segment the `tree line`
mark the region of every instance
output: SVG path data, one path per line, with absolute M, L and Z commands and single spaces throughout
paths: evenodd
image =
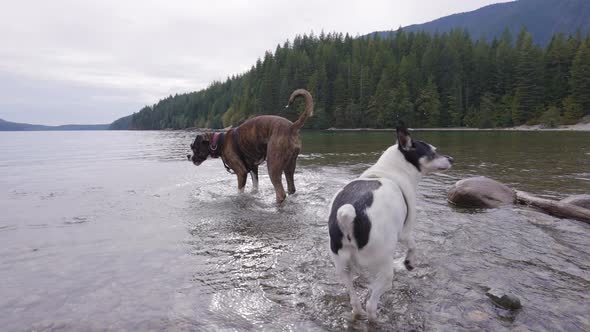
M 312 93 L 315 103 L 314 116 L 307 121 L 305 128 L 390 128 L 403 121 L 413 127 L 507 127 L 525 124 L 542 124 L 546 126 L 575 123 L 590 112 L 590 36 L 555 34 L 546 49 L 534 44 L 531 34 L 524 28 L 516 37 L 507 29 L 501 37 L 488 42 L 482 39 L 474 41 L 466 31 L 459 29 L 440 34 L 406 32 L 400 29 L 391 38 L 381 39 L 376 35 L 356 38 L 338 33 L 299 36 L 276 47 L 274 52 L 268 52 L 246 73 L 230 77 L 224 82 L 215 82 L 202 91 L 167 97 L 152 106 L 147 106 L 131 116 L 119 120 L 119 126 L 131 129 L 199 128 L 219 128 L 236 125 L 252 116 L 264 114 L 280 115 L 295 120 L 303 108 L 284 108 L 292 90 L 303 87 Z

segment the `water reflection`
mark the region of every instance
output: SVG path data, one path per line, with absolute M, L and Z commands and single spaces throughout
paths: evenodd
M 265 169 L 261 168 L 260 192 L 238 195 L 236 177 L 227 173 L 217 159 L 196 167 L 184 160 L 193 132 L 175 132 L 25 133 L 0 138 L 0 195 L 0 242 L 1 311 L 0 324 L 7 330 L 98 330 L 107 327 L 117 330 L 389 330 L 590 330 L 586 307 L 590 307 L 590 244 L 587 224 L 557 219 L 520 206 L 481 211 L 450 207 L 445 200 L 446 191 L 456 180 L 472 175 L 486 175 L 521 189 L 551 197 L 590 192 L 590 151 L 587 133 L 498 133 L 424 132 L 415 134 L 458 160 L 451 172 L 426 177 L 419 188 L 417 241 L 420 252 L 416 272 L 396 274 L 392 291 L 383 295 L 379 323 L 370 326 L 364 321 L 351 322 L 347 294 L 334 273 L 327 245 L 326 208 L 335 191 L 370 165 L 393 140 L 393 132 L 364 133 L 304 132 L 303 150 L 295 178 L 298 192 L 279 208 L 274 203 L 274 192 Z M 525 307 L 514 317 L 496 309 L 484 294 L 490 286 L 517 294 Z M 366 300 L 365 279 L 359 278 L 356 282 Z

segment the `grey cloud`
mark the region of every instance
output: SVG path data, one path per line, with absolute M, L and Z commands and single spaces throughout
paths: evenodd
M 267 51 L 300 33 L 337 31 L 357 35 L 426 21 L 452 13 L 474 9 L 494 1 L 485 0 L 393 1 L 362 1 L 358 0 L 334 1 L 321 0 L 308 2 L 279 0 L 179 1 L 116 1 L 112 0 L 94 1 L 61 0 L 47 1 L 30 1 L 24 0 L 4 5 L 0 17 L 0 88 L 0 118 L 15 121 L 40 122 L 48 124 L 109 122 L 169 95 L 203 89 L 210 83 L 247 70 Z

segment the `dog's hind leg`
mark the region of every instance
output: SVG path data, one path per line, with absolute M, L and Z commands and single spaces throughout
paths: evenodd
M 379 301 L 382 294 L 392 288 L 393 274 L 393 262 L 389 256 L 384 261 L 376 267 L 375 279 L 371 282 L 370 287 L 371 291 L 371 295 L 367 303 L 367 311 L 369 320 L 374 321 L 377 319 L 377 313 Z
M 366 314 L 365 310 L 363 310 L 360 300 L 354 289 L 352 272 L 350 266 L 348 266 L 349 262 L 344 258 L 338 255 L 334 255 L 334 261 L 335 265 L 337 274 L 345 285 L 349 294 L 350 301 L 352 309 L 352 318 L 353 320 L 361 316 L 365 316 Z M 342 255 L 346 255 L 342 249 L 339 254 Z
M 298 153 L 297 151 L 290 159 L 284 171 L 287 183 L 288 191 L 290 195 L 295 193 L 296 191 L 295 185 L 294 182 L 294 175 L 296 166 L 296 162 Z
M 237 172 L 238 182 L 238 189 L 240 193 L 243 193 L 247 180 L 247 172 Z
M 285 200 L 286 196 L 286 195 L 282 182 L 282 171 L 278 170 L 274 170 L 269 168 L 269 174 L 270 178 L 275 190 L 276 194 L 276 202 L 280 204 L 281 203 Z
M 282 182 L 282 175 L 285 168 L 286 162 L 285 157 L 280 145 L 276 142 L 272 143 L 272 145 L 269 141 L 268 147 L 267 158 L 267 165 L 269 176 L 275 190 L 276 196 L 276 201 L 279 205 L 285 200 L 286 194 Z
M 404 263 L 405 266 L 408 271 L 412 271 L 413 270 L 415 266 L 416 244 L 414 238 L 412 234 L 408 234 L 402 241 L 408 248 L 408 249 Z
M 258 170 L 258 166 L 254 166 L 251 171 L 250 174 L 252 179 L 253 187 L 252 191 L 255 192 L 257 192 L 259 187 Z

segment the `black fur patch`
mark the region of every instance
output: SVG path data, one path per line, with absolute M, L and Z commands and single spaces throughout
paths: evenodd
M 368 242 L 371 228 L 371 224 L 365 210 L 372 206 L 373 200 L 373 192 L 381 187 L 381 182 L 374 180 L 356 180 L 346 185 L 334 200 L 329 218 L 329 223 L 330 245 L 332 251 L 336 254 L 342 247 L 342 242 L 343 234 L 338 225 L 337 216 L 337 212 L 340 207 L 346 204 L 351 204 L 355 209 L 356 217 L 353 222 L 353 234 L 359 249 L 362 249 Z
M 432 149 L 430 145 L 426 143 L 421 141 L 413 140 L 412 143 L 412 147 L 409 149 L 403 149 L 401 145 L 398 145 L 399 150 L 401 151 L 407 161 L 416 167 L 421 172 L 420 162 L 419 161 L 422 157 L 426 157 L 431 160 L 435 158 L 436 154 Z
M 411 264 L 409 260 L 405 260 L 404 263 L 405 266 L 408 271 L 412 271 L 414 268 Z

